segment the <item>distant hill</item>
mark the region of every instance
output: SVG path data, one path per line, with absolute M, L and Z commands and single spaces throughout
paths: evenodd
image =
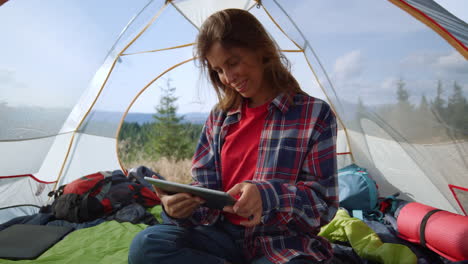
M 154 121 L 152 115 L 153 114 L 143 113 L 128 113 L 125 119 L 125 122 L 132 123 L 137 123 L 141 125 L 142 124 L 146 123 L 150 123 Z
M 128 113 L 128 114 L 125 119 L 125 122 L 142 124 L 146 123 L 150 123 L 154 122 L 153 114 L 147 113 Z M 181 114 L 180 116 L 183 116 L 183 122 L 186 123 L 200 124 L 204 124 L 209 114 L 209 113 L 192 112 L 190 113 Z
M 123 113 L 119 112 L 100 111 L 92 112 L 92 119 L 96 121 L 103 121 L 113 123 L 119 123 Z M 125 118 L 125 122 L 130 123 L 137 123 L 141 125 L 145 123 L 150 123 L 154 122 L 153 114 L 149 113 L 128 113 Z M 204 124 L 209 113 L 196 112 L 192 112 L 190 113 L 181 114 L 178 116 L 183 116 L 184 118 L 183 122 L 186 123 L 200 124 Z

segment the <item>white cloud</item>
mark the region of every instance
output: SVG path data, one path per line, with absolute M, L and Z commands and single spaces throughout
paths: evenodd
M 413 53 L 409 55 L 401 60 L 401 65 L 407 70 L 415 71 L 419 69 L 420 70 L 428 70 L 428 69 L 440 78 L 448 79 L 452 79 L 456 77 L 462 77 L 462 79 L 468 80 L 468 62 L 456 51 L 452 51 L 449 53 L 445 53 L 423 52 Z
M 389 92 L 389 91 L 394 92 L 395 90 L 396 85 L 399 80 L 398 78 L 392 77 L 387 77 L 381 82 L 380 86 L 380 90 L 382 91 Z
M 435 68 L 444 71 L 461 73 L 468 74 L 468 63 L 458 52 L 454 51 L 451 53 L 446 55 L 442 55 L 436 58 L 434 65 Z
M 363 62 L 361 52 L 360 50 L 354 50 L 338 58 L 335 62 L 333 70 L 333 79 L 339 82 L 346 81 L 351 80 L 349 79 L 354 79 L 360 76 L 363 70 Z

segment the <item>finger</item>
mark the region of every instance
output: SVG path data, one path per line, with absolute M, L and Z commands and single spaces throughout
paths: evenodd
M 175 204 L 168 204 L 165 208 L 166 212 L 171 216 L 175 218 L 184 218 L 190 216 L 193 212 L 199 205 L 200 204 L 196 201 L 187 199 Z
M 250 216 L 254 210 L 258 205 L 262 201 L 258 201 L 258 200 L 255 194 L 255 190 L 253 190 L 251 186 L 245 185 L 242 190 L 242 194 L 238 200 L 234 205 L 234 210 L 237 214 L 246 216 Z M 256 188 L 254 185 L 253 187 Z
M 248 194 L 247 196 L 244 189 L 246 186 L 246 184 L 244 183 L 241 183 L 237 184 L 227 192 L 229 194 L 234 197 L 240 196 L 236 202 L 233 207 L 237 214 L 237 210 L 239 210 L 239 208 L 244 208 L 248 200 Z
M 227 193 L 233 197 L 239 198 L 238 197 L 242 195 L 241 194 L 242 185 L 241 184 L 237 184 L 227 191 Z M 238 199 L 233 206 L 230 206 L 226 207 L 227 212 L 233 213 L 237 213 L 237 209 L 238 211 L 240 206 L 241 208 L 243 203 L 239 204 L 239 199 Z M 224 211 L 224 208 L 223 209 Z
M 251 215 L 256 212 L 262 212 L 262 204 L 261 200 L 251 199 L 249 199 L 245 206 L 246 210 L 251 213 Z
M 252 216 L 253 212 L 252 210 L 248 209 L 241 208 L 236 210 L 234 208 L 234 213 L 242 217 L 247 218 L 251 216 Z
M 207 202 L 202 198 L 197 196 L 194 196 L 194 198 L 199 204 L 203 204 Z
M 239 208 L 236 213 L 237 214 L 244 217 L 248 218 L 252 216 L 253 215 L 257 215 L 257 214 L 261 216 L 263 212 L 263 207 L 261 201 L 257 201 L 253 203 L 251 202 L 250 202 L 243 208 Z
M 231 213 L 235 213 L 233 207 L 234 206 L 225 206 L 224 208 L 223 206 L 223 211 L 226 212 Z
M 233 208 L 236 213 L 245 217 L 247 217 L 253 214 L 253 212 L 257 209 L 258 205 L 254 200 L 247 198 L 245 200 L 244 198 L 243 205 L 241 201 L 241 203 L 236 203 Z
M 198 203 L 198 201 L 189 194 L 185 193 L 180 193 L 172 195 L 167 195 L 165 196 L 167 205 L 172 207 L 175 206 L 182 206 L 187 205 L 193 203 Z
M 177 218 L 186 218 L 191 216 L 196 208 L 198 208 L 199 204 L 197 203 L 193 203 L 193 204 L 185 206 L 186 207 L 180 208 L 180 210 L 175 211 L 173 215 Z
M 172 213 L 166 212 L 173 218 L 181 219 L 190 217 L 193 213 L 195 209 L 196 208 L 184 208 L 184 210 L 182 211 L 170 212 Z
M 173 208 L 177 208 L 177 204 L 185 202 L 187 205 L 187 201 L 189 201 L 193 200 L 193 199 L 190 195 L 182 193 L 178 193 L 180 194 L 168 195 L 164 195 L 160 198 L 163 206 L 167 213 L 168 212 L 171 217 L 174 210 Z
M 159 177 L 157 177 L 157 176 L 153 174 L 151 177 L 152 178 L 159 179 Z M 152 186 L 156 193 L 157 193 L 156 188 L 157 190 L 157 187 L 153 185 Z M 158 197 L 160 197 L 159 194 Z
M 241 191 L 242 187 L 242 183 L 237 183 L 239 184 L 234 185 L 232 188 L 227 191 L 227 193 L 231 195 L 233 197 L 235 197 L 239 195 Z
M 153 189 L 154 187 L 155 192 L 160 199 L 164 196 L 168 194 L 167 193 L 153 185 Z

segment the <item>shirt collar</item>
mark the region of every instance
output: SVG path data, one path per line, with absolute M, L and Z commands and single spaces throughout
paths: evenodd
M 288 93 L 280 93 L 279 95 L 274 98 L 268 107 L 268 109 L 270 109 L 274 106 L 276 107 L 283 113 L 287 112 L 291 104 L 290 100 L 288 99 L 290 95 L 292 98 L 293 96 L 291 93 L 288 97 Z M 239 106 L 228 111 L 227 114 L 228 116 L 231 115 L 237 114 L 241 112 L 242 106 L 244 104 L 248 102 L 244 98 Z
M 287 112 L 291 104 L 289 97 L 293 97 L 295 95 L 291 94 L 285 93 L 281 93 L 273 99 L 272 102 L 269 107 L 270 108 L 273 106 L 275 106 L 283 113 Z
M 245 100 L 242 100 L 241 104 L 236 108 L 234 108 L 228 111 L 227 114 L 228 116 L 240 113 L 241 111 L 242 105 L 242 103 L 243 105 Z

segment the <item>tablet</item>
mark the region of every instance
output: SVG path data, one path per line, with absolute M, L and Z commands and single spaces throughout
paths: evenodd
M 149 177 L 145 177 L 145 180 L 162 190 L 169 194 L 182 193 L 189 193 L 193 195 L 197 196 L 205 200 L 206 202 L 204 205 L 210 208 L 217 209 L 221 209 L 225 206 L 229 206 L 233 205 L 236 201 L 232 196 L 225 192 L 220 191 L 211 189 L 173 182 Z

